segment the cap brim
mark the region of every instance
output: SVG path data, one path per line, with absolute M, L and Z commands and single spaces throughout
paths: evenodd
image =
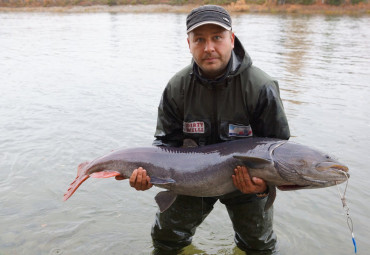
M 212 24 L 220 26 L 226 29 L 227 30 L 231 31 L 232 29 L 231 27 L 224 24 L 220 22 L 214 21 L 203 21 L 205 22 L 201 22 L 194 25 L 187 30 L 187 34 L 188 33 L 197 28 L 204 25 L 208 24 Z

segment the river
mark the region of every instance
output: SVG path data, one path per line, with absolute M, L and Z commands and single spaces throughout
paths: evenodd
M 114 149 L 124 147 L 150 146 L 155 128 L 157 108 L 163 90 L 171 76 L 191 61 L 185 34 L 185 14 L 134 14 L 96 13 L 92 14 L 36 13 L 0 13 L 0 229 L 0 254 L 150 254 L 152 248 L 150 232 L 157 207 L 153 198 L 160 189 L 154 188 L 146 192 L 138 192 L 130 188 L 128 182 L 111 179 L 89 179 L 66 203 L 61 200 L 70 182 L 75 178 L 77 165 L 84 161 L 93 159 Z M 239 14 L 233 16 L 234 30 L 256 65 L 278 80 L 292 135 L 291 140 L 312 146 L 331 154 L 349 166 L 351 175 L 346 196 L 359 254 L 370 254 L 370 193 L 368 188 L 370 184 L 370 84 L 370 17 Z M 277 234 L 282 255 L 337 254 L 354 254 L 351 238 L 342 204 L 336 186 L 324 189 L 278 192 L 274 207 L 274 228 Z M 224 206 L 218 202 L 213 211 L 196 232 L 192 245 L 186 248 L 182 254 L 243 254 L 234 244 L 232 226 Z

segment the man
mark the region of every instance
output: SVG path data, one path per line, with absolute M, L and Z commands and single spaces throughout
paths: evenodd
M 193 141 L 200 146 L 255 136 L 288 139 L 290 135 L 287 121 L 279 94 L 278 84 L 262 71 L 252 65 L 252 61 L 237 38 L 232 31 L 231 17 L 225 9 L 219 6 L 207 5 L 194 9 L 187 17 L 188 46 L 193 57 L 192 63 L 176 74 L 169 82 L 163 93 L 158 110 L 158 118 L 154 146 L 183 146 L 189 141 Z M 179 196 L 171 207 L 163 213 L 158 212 L 152 230 L 153 244 L 159 254 L 172 254 L 190 244 L 196 229 L 211 211 L 217 199 L 226 206 L 235 231 L 235 241 L 238 247 L 249 255 L 258 254 L 278 254 L 276 243 L 276 236 L 272 230 L 273 210 L 264 211 L 268 190 L 265 182 L 258 178 L 251 179 L 246 168 L 239 165 L 235 170 L 235 175 L 231 176 L 238 191 L 219 197 L 209 197 L 205 198 L 184 196 Z M 150 178 L 144 169 L 140 168 L 134 171 L 130 179 L 130 185 L 138 190 L 146 190 L 151 187 Z

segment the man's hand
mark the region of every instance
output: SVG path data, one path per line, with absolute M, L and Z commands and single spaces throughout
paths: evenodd
M 267 186 L 264 180 L 260 179 L 261 178 L 255 177 L 251 178 L 247 169 L 245 166 L 238 166 L 234 169 L 235 175 L 232 175 L 233 182 L 236 188 L 240 190 L 241 192 L 246 194 L 255 193 L 262 193 L 266 191 L 267 190 Z
M 141 167 L 137 168 L 139 169 L 135 169 L 130 177 L 129 182 L 130 182 L 130 186 L 134 188 L 139 191 L 144 191 L 149 189 L 154 185 L 150 183 L 150 177 L 147 175 L 146 170 Z M 116 180 L 121 180 L 125 179 L 124 177 L 120 176 L 116 176 Z

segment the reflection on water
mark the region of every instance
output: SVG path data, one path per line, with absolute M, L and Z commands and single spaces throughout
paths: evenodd
M 156 209 L 153 198 L 159 189 L 139 193 L 129 188 L 127 181 L 101 180 L 88 180 L 68 202 L 62 202 L 62 195 L 75 176 L 77 165 L 119 147 L 150 146 L 156 122 L 156 112 L 161 93 L 169 78 L 177 71 L 190 62 L 185 33 L 185 14 L 46 14 L 42 13 L 22 14 L 0 13 L 0 68 L 1 72 L 0 93 L 0 254 L 90 254 L 94 253 L 119 254 L 149 254 L 151 250 L 150 229 Z M 348 193 L 348 202 L 353 220 L 360 254 L 369 250 L 369 201 L 368 182 L 370 110 L 368 106 L 369 89 L 370 39 L 368 17 L 347 17 L 254 15 L 234 15 L 234 29 L 257 66 L 279 80 L 281 93 L 292 131 L 292 140 L 313 146 L 335 155 L 350 166 L 351 176 Z M 275 230 L 278 235 L 282 254 L 351 254 L 353 248 L 337 192 L 335 188 L 289 192 L 279 192 L 275 206 Z M 225 207 L 216 203 L 216 208 L 198 229 L 192 245 L 183 254 L 243 254 L 234 246 L 232 229 Z

